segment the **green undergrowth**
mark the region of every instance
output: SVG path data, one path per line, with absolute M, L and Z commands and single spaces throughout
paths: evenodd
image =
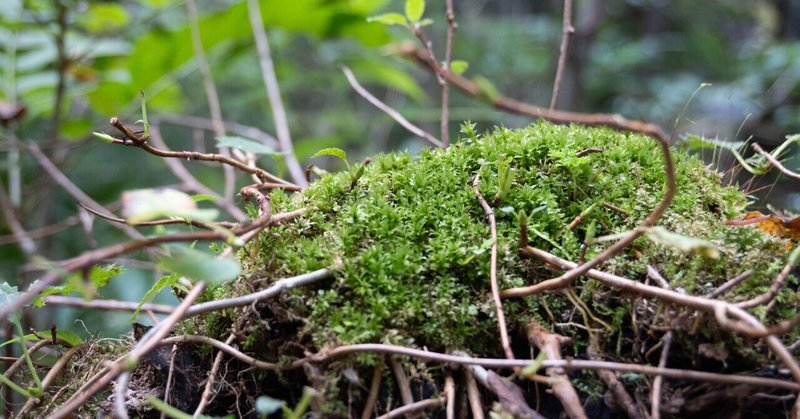
M 280 302 L 292 319 L 303 319 L 293 339 L 313 344 L 314 349 L 349 343 L 380 342 L 403 344 L 443 351 L 457 349 L 484 356 L 500 355 L 497 325 L 490 293 L 490 231 L 488 221 L 470 186 L 475 174 L 480 174 L 480 190 L 489 203 L 498 191 L 498 165 L 505 160 L 516 173 L 506 196 L 495 206 L 498 232 L 498 280 L 501 289 L 533 284 L 557 275 L 539 262 L 520 258 L 517 252 L 519 233 L 518 213 L 527 213 L 531 245 L 576 262 L 589 225 L 593 225 L 596 237 L 624 232 L 636 227 L 662 197 L 665 181 L 663 158 L 654 139 L 600 128 L 562 126 L 541 122 L 519 131 L 500 128 L 480 136 L 466 124 L 462 141 L 448 149 L 423 150 L 418 156 L 396 153 L 375 156 L 354 185 L 353 180 L 359 168 L 322 177 L 301 194 L 271 193 L 274 213 L 307 208 L 304 217 L 264 233 L 258 241 L 243 252 L 244 282 L 256 277 L 275 280 L 327 267 L 335 269 L 335 279 L 315 287 L 297 290 Z M 730 227 L 723 221 L 742 215 L 747 197 L 736 189 L 720 185 L 720 176 L 690 154 L 674 151 L 679 192 L 659 225 L 673 232 L 710 241 L 720 250 L 719 260 L 691 254 L 643 238 L 601 269 L 643 282 L 648 264 L 659 270 L 672 286 L 693 294 L 704 294 L 747 268 L 755 271 L 751 278 L 725 297 L 731 300 L 742 300 L 765 291 L 785 261 L 788 243 L 751 227 Z M 605 343 L 622 351 L 625 332 L 637 330 L 636 322 L 665 323 L 652 313 L 631 313 L 631 298 L 591 280 L 579 279 L 572 289 L 588 310 L 577 311 L 574 301 L 557 291 L 534 297 L 504 300 L 504 308 L 513 340 L 524 341 L 525 324 L 534 319 L 560 334 L 575 335 L 573 352 L 578 353 L 587 341 L 581 325 L 604 329 Z M 782 292 L 769 316 L 788 315 L 799 298 L 789 290 Z M 574 231 L 568 226 L 577 216 L 595 205 Z M 589 246 L 587 259 L 600 252 L 609 242 Z M 713 340 L 714 330 L 698 334 Z M 254 321 L 254 334 L 258 334 L 259 321 Z

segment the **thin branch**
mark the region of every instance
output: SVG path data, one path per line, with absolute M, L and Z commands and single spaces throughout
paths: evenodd
M 373 375 L 368 396 L 362 412 L 361 419 L 368 419 L 373 417 L 374 406 L 377 399 L 380 388 L 382 373 L 385 362 L 385 357 L 380 357 L 373 370 Z
M 451 372 L 448 372 L 445 377 L 444 394 L 446 401 L 446 419 L 455 419 L 455 383 Z
M 130 223 L 127 219 L 107 215 L 99 212 L 78 202 L 78 205 L 96 216 L 111 222 L 125 224 L 140 227 L 148 226 L 169 225 L 177 224 L 188 225 L 200 228 L 210 229 L 209 224 L 185 219 L 166 219 L 149 221 L 134 223 Z M 224 228 L 234 228 L 237 224 L 228 222 L 218 222 L 214 224 Z
M 445 403 L 445 399 L 443 397 L 434 398 L 420 401 L 402 406 L 376 418 L 377 419 L 386 419 L 397 418 L 402 416 L 411 417 L 418 417 L 419 413 L 428 410 L 440 407 Z
M 628 418 L 633 419 L 645 419 L 645 416 L 638 409 L 636 403 L 626 390 L 624 384 L 620 382 L 616 374 L 612 371 L 608 369 L 598 369 L 594 372 L 605 384 L 609 391 L 616 401 L 619 406 L 623 409 Z M 590 360 L 597 361 L 602 361 L 598 352 L 599 342 L 599 337 L 597 333 L 591 333 L 589 337 L 589 343 L 586 352 Z
M 199 25 L 199 18 L 196 4 L 194 0 L 187 0 L 186 5 L 189 24 L 191 31 L 192 44 L 197 65 L 202 77 L 215 134 L 218 138 L 225 135 L 225 130 L 219 98 L 211 73 L 210 66 L 207 60 L 202 42 Z M 226 200 L 232 200 L 234 192 L 235 182 L 235 174 L 231 168 L 227 166 L 223 166 L 224 178 L 224 191 L 223 195 Z M 230 153 L 228 148 L 222 148 L 221 153 L 230 159 Z
M 23 143 L 25 148 L 30 152 L 47 174 L 69 194 L 77 201 L 102 213 L 107 214 L 112 214 L 106 208 L 95 201 L 69 180 L 67 176 L 57 168 L 57 166 L 43 153 L 36 143 L 32 142 Z M 133 239 L 141 239 L 145 237 L 134 229 L 129 226 L 115 226 Z
M 340 67 L 354 90 L 372 104 L 381 110 L 414 135 L 427 141 L 437 147 L 445 147 L 444 143 L 410 122 L 398 112 L 381 101 L 374 96 L 362 86 L 358 82 L 350 69 L 344 65 Z
M 651 419 L 660 419 L 660 408 L 661 398 L 663 379 L 663 375 L 658 375 L 654 378 L 651 399 Z M 670 348 L 672 343 L 673 333 L 672 331 L 668 331 L 663 338 L 663 347 L 659 362 L 659 368 L 665 368 L 668 360 Z
M 790 371 L 796 382 L 800 383 L 800 366 L 783 344 L 777 337 L 767 334 L 768 330 L 754 317 L 744 310 L 732 304 L 717 300 L 712 300 L 702 297 L 681 294 L 677 292 L 643 284 L 629 279 L 592 269 L 586 272 L 586 276 L 615 288 L 650 298 L 656 298 L 663 301 L 703 311 L 714 315 L 721 327 L 742 333 L 750 337 L 763 337 L 767 345 L 775 355 Z M 519 250 L 523 255 L 543 260 L 549 264 L 564 270 L 575 269 L 577 265 L 542 250 L 529 246 Z M 510 289 L 509 295 L 522 296 L 526 294 L 519 289 Z M 732 315 L 735 320 L 731 320 L 727 315 Z
M 169 314 L 174 310 L 174 306 L 147 303 L 140 306 L 138 302 L 130 302 L 104 299 L 100 300 L 86 300 L 82 298 L 53 295 L 43 297 L 43 302 L 47 305 L 101 310 L 108 311 L 122 311 L 133 312 L 137 310 L 148 311 L 161 314 Z
M 237 359 L 254 367 L 269 370 L 284 370 L 299 368 L 308 363 L 323 363 L 338 357 L 361 353 L 391 354 L 413 357 L 423 361 L 446 363 L 461 365 L 478 365 L 488 368 L 521 368 L 534 364 L 534 359 L 514 360 L 491 358 L 477 358 L 453 355 L 386 344 L 354 344 L 321 351 L 316 354 L 288 363 L 271 363 L 255 359 L 222 342 L 206 336 L 182 335 L 163 339 L 158 345 L 169 345 L 186 342 L 207 344 L 232 356 Z M 800 391 L 800 384 L 790 381 L 764 377 L 730 374 L 720 374 L 700 371 L 663 368 L 644 365 L 574 359 L 563 359 L 561 360 L 545 360 L 540 364 L 544 368 L 562 368 L 570 371 L 587 369 L 589 370 L 604 369 L 621 372 L 629 372 L 650 375 L 660 374 L 670 379 L 700 381 L 724 384 L 746 384 L 752 386 Z
M 205 387 L 201 397 L 201 399 L 196 409 L 193 414 L 193 417 L 197 417 L 201 415 L 211 400 L 215 377 L 220 367 L 225 352 L 219 351 L 216 356 L 207 377 Z M 235 333 L 231 333 L 225 342 L 226 345 L 230 345 L 236 337 Z
M 112 117 L 109 123 L 125 135 L 125 139 L 113 138 L 115 144 L 137 147 L 159 157 L 206 161 L 212 161 L 231 166 L 245 173 L 256 175 L 263 181 L 279 183 L 285 185 L 284 189 L 292 191 L 298 191 L 302 189 L 296 185 L 282 179 L 262 169 L 255 167 L 251 167 L 235 159 L 220 154 L 210 153 L 201 153 L 189 151 L 175 151 L 158 149 L 151 146 L 139 136 L 132 132 L 129 128 L 125 127 L 117 117 Z
M 483 407 L 480 394 L 475 378 L 470 370 L 465 369 L 464 374 L 466 382 L 467 390 L 471 413 L 474 419 L 484 419 Z
M 34 240 L 46 237 L 60 232 L 80 224 L 80 219 L 76 216 L 71 216 L 58 223 L 26 231 L 28 237 Z M 21 239 L 17 234 L 12 234 L 0 236 L 0 246 L 16 243 Z
M 178 349 L 178 345 L 174 344 L 171 349 L 169 369 L 165 385 L 164 396 L 163 402 L 168 405 L 170 401 L 169 398 L 173 379 L 175 362 L 176 358 L 176 354 Z M 166 419 L 166 412 L 162 412 L 159 419 Z
M 743 281 L 747 279 L 753 274 L 753 270 L 747 270 L 727 281 L 723 284 L 709 293 L 704 296 L 710 299 L 716 298 L 724 294 L 737 285 Z
M 247 0 L 248 14 L 257 50 L 262 76 L 272 111 L 277 137 L 288 168 L 294 182 L 301 187 L 307 186 L 303 170 L 295 154 L 289 128 L 288 119 L 283 104 L 271 54 L 267 35 L 265 30 L 258 0 Z
M 414 404 L 414 402 L 409 383 L 401 363 L 394 358 L 389 358 L 389 364 L 394 374 L 404 407 L 409 406 Z M 406 419 L 412 419 L 420 417 L 416 414 L 414 410 L 406 414 Z M 395 417 L 394 415 L 389 417 Z
M 769 303 L 775 298 L 794 268 L 794 261 L 789 260 L 785 265 L 781 271 L 774 280 L 767 292 L 745 301 L 736 303 L 735 306 L 744 309 L 752 308 Z
M 125 375 L 130 374 L 124 369 L 139 360 L 153 349 L 160 345 L 169 332 L 171 327 L 181 319 L 186 311 L 200 295 L 205 288 L 205 284 L 201 282 L 196 284 L 181 304 L 165 319 L 155 327 L 138 342 L 131 351 L 119 358 L 104 369 L 102 377 L 95 381 L 91 380 L 82 388 L 77 390 L 73 396 L 61 405 L 59 409 L 50 416 L 51 419 L 58 419 L 68 417 L 78 408 L 102 389 L 112 380 L 124 371 Z M 125 397 L 124 386 L 118 385 L 117 397 Z
M 453 4 L 453 0 L 446 0 L 446 17 L 447 21 L 446 44 L 445 52 L 444 71 L 451 72 L 451 67 L 454 33 L 458 26 L 456 22 Z M 446 78 L 442 77 L 442 101 L 441 124 L 441 139 L 442 143 L 445 148 L 449 146 L 449 85 Z
M 209 195 L 219 200 L 219 205 L 227 211 L 232 216 L 236 219 L 241 221 L 247 218 L 243 211 L 234 205 L 233 200 L 227 200 L 216 192 L 200 182 L 187 170 L 180 159 L 163 159 L 162 161 L 166 164 L 176 177 L 182 181 L 188 189 L 192 190 L 198 193 Z M 170 151 L 163 139 L 161 135 L 160 126 L 157 124 L 152 124 L 150 130 L 150 140 L 155 146 L 165 150 Z
M 240 136 L 259 141 L 265 145 L 277 151 L 279 147 L 278 141 L 271 135 L 255 127 L 245 125 L 235 122 L 223 121 L 225 131 Z M 159 115 L 150 118 L 151 125 L 158 125 L 162 123 L 166 123 L 211 131 L 214 131 L 213 121 L 209 119 L 195 116 L 177 115 Z
M 556 109 L 560 88 L 563 72 L 566 65 L 570 37 L 575 31 L 575 30 L 571 23 L 572 9 L 572 0 L 564 0 L 564 4 L 562 30 L 561 47 L 560 45 L 559 55 L 550 104 L 550 110 Z
M 792 178 L 796 179 L 800 179 L 800 174 L 790 170 L 784 166 L 783 166 L 781 162 L 771 154 L 762 149 L 758 144 L 754 142 L 750 145 L 756 152 L 760 154 L 782 173 Z
M 497 232 L 495 216 L 493 211 L 487 202 L 481 194 L 479 188 L 479 174 L 476 174 L 472 183 L 472 189 L 480 204 L 484 211 L 490 225 L 490 231 L 492 243 L 490 265 L 490 280 L 492 297 L 495 308 L 502 347 L 507 358 L 514 359 L 514 355 L 510 345 L 510 341 L 508 335 L 497 278 Z
M 556 123 L 578 123 L 590 126 L 604 126 L 622 131 L 638 132 L 668 143 L 669 138 L 660 127 L 653 124 L 635 120 L 629 120 L 619 115 L 611 114 L 589 114 L 548 109 L 519 101 L 500 95 L 488 97 L 477 84 L 466 78 L 452 72 L 442 74 L 451 85 L 471 97 L 485 100 L 495 108 L 509 112 L 547 120 Z M 402 55 L 410 57 L 429 70 L 436 72 L 435 64 L 426 51 L 412 47 L 397 51 Z
M 0 182 L 0 211 L 5 219 L 6 225 L 12 232 L 14 240 L 20 249 L 25 254 L 29 261 L 37 254 L 37 247 L 35 243 L 19 221 L 16 215 L 14 206 L 6 192 L 4 185 Z
M 551 387 L 554 393 L 561 403 L 567 416 L 573 419 L 587 419 L 587 416 L 581 404 L 580 399 L 570 381 L 564 370 L 560 368 L 548 368 L 547 373 L 551 379 Z M 530 326 L 528 332 L 528 340 L 545 353 L 546 359 L 553 360 L 557 360 L 562 359 L 560 350 L 560 346 L 570 339 L 548 332 L 542 328 L 540 324 L 533 322 Z

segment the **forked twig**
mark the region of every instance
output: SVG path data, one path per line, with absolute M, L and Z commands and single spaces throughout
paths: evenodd
M 492 294 L 502 346 L 505 354 L 508 359 L 514 359 L 514 355 L 510 345 L 502 304 L 497 277 L 497 232 L 495 215 L 492 209 L 480 192 L 479 187 L 479 174 L 476 174 L 472 182 L 472 189 L 485 213 L 490 225 L 492 245 L 491 249 L 490 270 L 490 281 Z

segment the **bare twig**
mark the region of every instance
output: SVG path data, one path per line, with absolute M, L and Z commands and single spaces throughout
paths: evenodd
M 239 208 L 234 205 L 233 200 L 227 200 L 216 192 L 206 186 L 196 179 L 183 165 L 181 159 L 163 159 L 164 163 L 168 166 L 175 176 L 183 182 L 187 188 L 198 193 L 209 195 L 219 200 L 219 205 L 227 211 L 232 216 L 236 219 L 241 221 L 247 218 L 245 214 Z M 150 142 L 163 150 L 170 151 L 163 139 L 161 135 L 160 126 L 152 123 L 150 131 Z
M 560 401 L 565 413 L 571 418 L 576 419 L 587 419 L 586 414 L 582 407 L 580 400 L 563 369 L 559 368 L 547 368 L 547 374 L 552 378 L 551 387 L 556 396 Z M 530 324 L 528 332 L 528 339 L 536 346 L 545 353 L 546 359 L 553 360 L 557 360 L 561 359 L 560 347 L 568 338 L 545 331 L 538 323 L 534 322 Z
M 28 237 L 34 240 L 49 236 L 60 232 L 77 225 L 81 222 L 78 216 L 70 216 L 55 224 L 50 225 L 26 231 Z M 8 235 L 0 235 L 0 246 L 10 244 L 17 243 L 21 238 L 17 235 L 12 233 Z
M 401 400 L 406 407 L 414 404 L 414 402 L 409 383 L 402 365 L 396 358 L 389 358 L 389 364 L 394 374 L 401 397 Z M 407 419 L 414 419 L 420 417 L 416 412 L 416 410 L 413 410 L 405 414 Z M 395 415 L 390 417 L 396 417 Z
M 483 407 L 479 390 L 478 390 L 475 378 L 470 370 L 465 370 L 464 373 L 471 413 L 474 419 L 484 419 Z
M 182 303 L 175 309 L 173 313 L 156 326 L 136 344 L 130 352 L 114 361 L 110 366 L 104 368 L 103 375 L 98 380 L 90 380 L 69 399 L 55 412 L 50 417 L 54 419 L 58 419 L 70 416 L 72 412 L 101 390 L 112 380 L 125 370 L 133 361 L 133 364 L 160 344 L 163 339 L 169 332 L 171 327 L 181 319 L 186 311 L 203 291 L 206 286 L 201 282 L 194 286 Z M 121 393 L 124 400 L 125 394 L 123 386 L 118 386 L 117 398 Z
M 268 39 L 264 26 L 258 0 L 247 0 L 248 14 L 258 54 L 262 77 L 266 88 L 266 92 L 269 100 L 276 129 L 276 134 L 288 168 L 294 182 L 301 187 L 306 187 L 306 181 L 303 170 L 294 152 L 288 121 L 282 100 L 270 50 Z
M 472 183 L 472 189 L 485 213 L 490 225 L 491 238 L 492 242 L 490 265 L 490 279 L 493 302 L 494 302 L 501 342 L 502 347 L 507 358 L 514 359 L 514 355 L 510 345 L 502 304 L 497 277 L 497 232 L 495 216 L 493 211 L 480 192 L 479 187 L 479 174 L 476 174 Z
M 556 110 L 553 110 L 522 102 L 503 96 L 497 96 L 487 97 L 477 84 L 466 78 L 452 72 L 442 74 L 450 84 L 470 97 L 487 99 L 489 103 L 498 109 L 535 118 L 541 118 L 556 123 L 578 123 L 590 126 L 606 126 L 617 130 L 637 132 L 668 142 L 669 138 L 662 129 L 653 124 L 640 121 L 626 119 L 619 115 L 609 114 L 589 114 Z M 430 71 L 436 72 L 435 61 L 431 59 L 427 51 L 411 47 L 397 51 L 403 55 L 411 57 Z
M 64 353 L 48 371 L 46 375 L 42 380 L 42 391 L 45 394 L 59 374 L 67 365 L 74 355 L 75 355 L 86 347 L 82 345 L 78 345 L 71 348 Z M 37 404 L 41 402 L 41 398 L 29 398 L 21 409 L 17 412 L 16 416 L 21 418 L 27 416 L 29 411 Z
M 564 0 L 563 18 L 561 43 L 551 99 L 550 104 L 550 108 L 551 110 L 555 109 L 557 104 L 563 72 L 566 64 L 568 52 L 569 40 L 575 30 L 571 23 L 572 9 L 572 0 Z
M 4 186 L 0 180 L 0 210 L 6 223 L 19 247 L 29 260 L 37 254 L 37 246 L 17 218 L 13 203 L 7 194 Z
M 714 290 L 709 293 L 704 296 L 710 299 L 716 298 L 724 294 L 737 285 L 751 276 L 753 272 L 752 270 L 747 270 L 729 280 Z
M 163 401 L 165 404 L 169 404 L 170 400 L 169 398 L 173 379 L 174 367 L 178 345 L 174 344 L 171 350 L 170 361 L 167 379 L 165 384 L 164 397 Z M 159 419 L 166 419 L 166 412 L 162 412 Z
M 215 377 L 220 367 L 223 358 L 224 352 L 220 351 L 217 354 L 212 365 L 212 367 L 208 374 L 205 387 L 200 401 L 193 415 L 195 417 L 201 415 L 211 400 Z M 235 333 L 231 333 L 225 342 L 226 345 L 230 345 L 236 337 Z
M 660 408 L 661 398 L 663 379 L 663 375 L 656 375 L 653 382 L 651 398 L 651 419 L 660 419 Z M 659 368 L 665 368 L 668 360 L 670 348 L 672 343 L 673 333 L 672 331 L 668 331 L 663 338 L 663 347 L 659 362 Z
M 440 407 L 446 402 L 442 396 L 437 398 L 427 399 L 413 403 L 407 404 L 378 417 L 375 419 L 387 419 L 396 418 L 404 416 L 407 417 L 419 417 L 420 412 Z
M 446 401 L 446 419 L 455 419 L 455 383 L 451 373 L 449 371 L 445 377 L 444 394 Z
M 630 419 L 645 419 L 645 416 L 639 410 L 636 403 L 626 390 L 623 383 L 619 381 L 616 374 L 612 371 L 608 369 L 596 369 L 596 374 L 605 384 L 611 394 L 619 405 Z M 597 361 L 601 361 L 598 351 L 599 343 L 599 337 L 597 333 L 591 333 L 589 344 L 586 351 L 590 360 Z
M 42 298 L 44 303 L 48 305 L 93 309 L 109 311 L 135 311 L 138 309 L 145 311 L 151 311 L 155 313 L 168 314 L 174 310 L 173 306 L 157 304 L 143 304 L 139 309 L 139 303 L 133 302 L 120 301 L 103 299 L 104 300 L 86 300 L 82 298 L 53 295 Z
M 456 22 L 453 4 L 453 0 L 446 0 L 446 12 L 447 26 L 445 52 L 444 71 L 451 72 L 452 53 L 454 33 L 458 26 Z M 442 90 L 441 133 L 440 137 L 444 148 L 449 147 L 449 85 L 446 79 L 442 76 Z
M 134 226 L 148 226 L 167 225 L 178 224 L 189 225 L 200 228 L 209 229 L 209 224 L 198 222 L 193 220 L 181 219 L 166 219 L 149 221 L 134 223 L 130 223 L 127 219 L 107 215 L 99 212 L 78 202 L 78 205 L 96 216 L 111 222 L 126 224 Z M 217 222 L 215 224 L 221 227 L 229 229 L 235 227 L 235 223 L 225 222 Z
M 196 4 L 194 0 L 187 0 L 186 5 L 189 24 L 191 31 L 192 44 L 197 65 L 202 77 L 215 134 L 218 138 L 225 135 L 225 130 L 219 98 L 211 73 L 210 67 L 206 57 L 200 32 L 198 12 Z M 226 200 L 232 200 L 234 192 L 235 182 L 235 174 L 230 166 L 223 166 L 224 180 L 224 191 L 223 195 Z M 228 148 L 224 147 L 220 150 L 223 155 L 230 158 L 230 153 Z
M 726 302 L 701 297 L 682 294 L 674 291 L 647 285 L 625 278 L 592 269 L 586 272 L 586 276 L 612 287 L 650 298 L 656 298 L 663 301 L 703 311 L 714 315 L 721 327 L 745 334 L 750 337 L 763 337 L 767 345 L 775 355 L 790 371 L 796 382 L 800 383 L 800 366 L 783 344 L 777 337 L 767 334 L 768 330 L 754 317 L 744 310 Z M 575 269 L 576 264 L 562 259 L 545 251 L 528 246 L 520 250 L 523 255 L 535 257 L 561 269 Z M 524 295 L 524 293 L 510 292 L 511 295 Z M 732 315 L 735 320 L 731 320 L 727 315 Z
M 794 261 L 789 260 L 774 280 L 767 292 L 745 301 L 734 304 L 741 309 L 747 309 L 766 304 L 773 300 L 775 298 L 789 276 L 794 266 Z
M 43 153 L 36 143 L 32 142 L 24 143 L 24 147 L 30 152 L 47 174 L 69 194 L 78 201 L 92 208 L 101 213 L 114 216 L 106 208 L 95 201 L 69 180 L 65 174 Z M 131 227 L 126 225 L 119 225 L 115 227 L 124 232 L 133 239 L 141 239 L 145 237 Z
M 354 90 L 372 104 L 381 110 L 413 134 L 427 141 L 437 147 L 445 147 L 444 143 L 410 122 L 398 112 L 381 101 L 374 96 L 362 86 L 358 82 L 350 69 L 345 66 L 341 66 L 342 70 Z
M 762 149 L 758 143 L 752 143 L 751 146 L 756 152 L 760 154 L 782 173 L 792 178 L 796 179 L 800 179 L 800 174 L 790 170 L 781 164 L 781 162 L 771 154 Z
M 152 154 L 160 157 L 219 162 L 220 163 L 231 166 L 245 173 L 256 175 L 263 181 L 283 184 L 285 190 L 296 191 L 302 190 L 299 186 L 285 180 L 281 179 L 262 169 L 255 167 L 251 167 L 237 160 L 220 154 L 208 153 L 202 153 L 186 151 L 174 151 L 157 149 L 151 146 L 128 128 L 124 126 L 120 120 L 116 117 L 112 117 L 109 123 L 125 135 L 125 139 L 115 139 L 112 141 L 116 144 L 138 147 Z
M 277 151 L 279 147 L 278 141 L 271 135 L 255 127 L 245 125 L 235 122 L 223 121 L 225 131 L 240 136 L 259 141 L 265 145 Z M 213 121 L 209 119 L 195 116 L 177 115 L 158 115 L 150 118 L 151 125 L 158 125 L 162 123 L 166 123 L 211 131 L 214 131 Z
M 375 403 L 377 399 L 380 387 L 383 369 L 385 362 L 385 357 L 380 357 L 373 370 L 373 375 L 368 396 L 362 412 L 361 419 L 368 419 L 372 417 Z

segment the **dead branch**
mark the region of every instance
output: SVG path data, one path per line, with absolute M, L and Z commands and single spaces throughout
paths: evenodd
M 579 397 L 570 382 L 563 369 L 559 368 L 547 368 L 547 374 L 552 378 L 551 387 L 556 396 L 560 401 L 565 413 L 571 418 L 576 419 L 587 419 L 586 414 L 582 407 Z M 540 324 L 533 322 L 529 325 L 528 334 L 529 341 L 545 353 L 546 359 L 553 360 L 557 360 L 561 359 L 560 346 L 570 339 L 548 332 L 542 328 Z
M 752 143 L 751 146 L 754 150 L 768 160 L 772 166 L 776 167 L 780 172 L 792 178 L 796 179 L 800 179 L 800 174 L 797 173 L 790 170 L 781 164 L 781 162 L 771 154 L 763 150 L 758 143 Z
M 626 390 L 623 383 L 619 381 L 617 375 L 612 371 L 608 369 L 596 369 L 596 374 L 605 384 L 608 390 L 614 398 L 616 402 L 623 410 L 629 419 L 645 419 L 645 415 L 641 414 L 636 403 Z M 591 333 L 589 344 L 586 351 L 590 360 L 597 361 L 602 361 L 598 352 L 599 342 L 599 337 L 597 333 Z
M 223 358 L 224 352 L 219 351 L 216 356 L 212 364 L 212 368 L 208 373 L 204 390 L 202 394 L 201 399 L 193 415 L 195 417 L 201 416 L 203 412 L 212 398 L 212 393 L 216 375 L 220 367 Z M 236 337 L 236 333 L 231 333 L 228 337 L 225 342 L 226 345 L 230 345 Z
M 747 270 L 727 281 L 723 284 L 709 293 L 704 296 L 711 299 L 716 298 L 724 294 L 740 283 L 748 278 L 752 275 L 753 271 L 751 270 Z
M 179 151 L 163 150 L 152 147 L 146 141 L 126 127 L 122 123 L 117 117 L 112 117 L 109 123 L 125 135 L 123 139 L 114 138 L 113 143 L 140 148 L 151 154 L 161 157 L 216 162 L 231 166 L 245 173 L 254 175 L 263 181 L 277 183 L 284 185 L 284 189 L 291 191 L 298 191 L 302 189 L 298 186 L 278 177 L 262 169 L 255 167 L 251 167 L 235 159 L 220 154 L 210 153 L 201 153 L 189 151 Z
M 389 364 L 394 374 L 400 394 L 401 400 L 404 405 L 401 409 L 408 406 L 414 405 L 414 402 L 409 383 L 404 370 L 401 364 L 398 360 L 390 356 L 389 360 Z M 420 417 L 413 408 L 411 411 L 402 410 L 407 419 L 414 419 Z M 393 415 L 387 417 L 394 417 L 399 416 L 399 414 L 395 415 L 392 413 L 400 410 L 396 409 L 385 416 L 392 414 Z
M 444 143 L 434 137 L 409 121 L 398 112 L 381 101 L 374 96 L 362 86 L 358 82 L 350 69 L 345 66 L 340 67 L 353 88 L 358 93 L 368 101 L 385 113 L 413 134 L 427 141 L 437 147 L 444 147 Z
M 288 121 L 282 100 L 270 50 L 268 39 L 264 26 L 258 0 L 247 0 L 248 15 L 259 59 L 262 76 L 271 108 L 277 136 L 281 151 L 285 154 L 285 161 L 294 182 L 302 188 L 307 186 L 303 170 L 295 154 L 289 128 Z
M 754 317 L 742 309 L 726 302 L 682 294 L 673 291 L 647 285 L 625 278 L 592 269 L 586 272 L 586 276 L 612 287 L 646 297 L 659 299 L 663 301 L 713 314 L 721 327 L 744 334 L 750 337 L 762 337 L 775 355 L 790 370 L 795 381 L 800 382 L 800 367 L 797 362 L 779 339 L 772 335 L 768 335 L 768 330 Z M 545 251 L 529 246 L 520 250 L 523 255 L 536 258 L 544 261 L 553 266 L 566 270 L 575 269 L 575 264 L 562 259 Z M 526 295 L 518 291 L 510 290 L 509 295 Z M 728 315 L 734 316 L 731 320 Z
M 494 302 L 501 342 L 502 347 L 507 358 L 514 359 L 514 355 L 511 349 L 502 304 L 500 297 L 499 288 L 497 280 L 497 232 L 494 212 L 481 194 L 479 188 L 479 174 L 476 174 L 472 183 L 472 189 L 485 213 L 490 225 L 492 245 L 491 249 L 490 270 L 490 279 L 493 302 Z
M 374 406 L 377 399 L 380 387 L 383 369 L 385 362 L 385 357 L 380 357 L 373 370 L 373 375 L 368 396 L 362 412 L 361 419 L 368 419 L 373 416 Z
M 440 407 L 444 404 L 445 401 L 443 397 L 438 397 L 436 398 L 428 399 L 405 405 L 391 411 L 386 414 L 377 417 L 377 419 L 386 419 L 397 418 L 403 416 L 408 417 L 419 417 L 420 412 Z
M 474 419 L 484 419 L 483 407 L 479 390 L 478 390 L 476 381 L 471 371 L 464 369 L 464 375 L 466 383 L 471 414 Z
M 136 226 L 146 226 L 169 225 L 178 224 L 189 225 L 200 228 L 209 229 L 209 225 L 205 223 L 199 222 L 193 220 L 179 219 L 168 219 L 147 221 L 135 223 L 131 223 L 127 220 L 123 218 L 115 217 L 101 213 L 79 202 L 78 205 L 87 211 L 98 217 L 106 220 L 112 222 Z M 222 221 L 222 222 L 213 223 L 221 227 L 229 229 L 236 227 L 234 223 Z
M 563 72 L 566 65 L 567 55 L 570 37 L 575 32 L 575 28 L 571 25 L 572 7 L 572 0 L 564 0 L 561 46 L 560 45 L 559 54 L 550 105 L 551 110 L 555 109 L 557 104 Z

